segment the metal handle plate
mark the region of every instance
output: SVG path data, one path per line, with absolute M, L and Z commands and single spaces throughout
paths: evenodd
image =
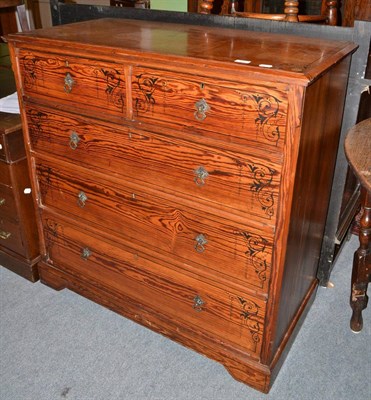
M 72 131 L 70 138 L 69 145 L 72 150 L 75 150 L 77 148 L 78 144 L 80 141 L 81 140 L 78 135 L 75 131 Z
M 0 230 L 0 239 L 5 239 L 3 240 L 10 239 L 8 238 L 12 235 L 10 234 L 12 233 L 4 231 Z
M 193 307 L 195 311 L 199 312 L 203 311 L 203 307 L 205 303 L 199 295 L 196 295 L 194 299 L 193 300 L 194 302 Z
M 70 93 L 72 90 L 74 83 L 74 81 L 70 73 L 66 73 L 66 75 L 64 81 L 64 90 L 66 93 Z
M 201 166 L 194 170 L 194 174 L 195 176 L 194 181 L 198 186 L 202 186 L 205 184 L 205 180 L 209 175 L 209 174 L 205 168 Z
M 86 247 L 82 249 L 81 254 L 81 258 L 85 260 L 86 260 L 90 257 L 92 253 L 90 249 Z
M 208 242 L 206 238 L 203 234 L 198 234 L 195 239 L 196 243 L 195 246 L 195 250 L 199 253 L 203 253 L 205 250 L 205 246 Z
M 77 199 L 77 203 L 79 206 L 79 207 L 83 208 L 85 205 L 88 198 L 84 192 L 82 191 L 81 190 L 78 194 Z
M 211 109 L 204 98 L 195 103 L 195 106 L 196 110 L 194 114 L 195 118 L 199 121 L 203 121 L 206 117 L 207 116 L 206 113 Z

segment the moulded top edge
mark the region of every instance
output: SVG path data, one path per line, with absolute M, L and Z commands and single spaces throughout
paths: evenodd
M 350 42 L 317 39 L 288 35 L 179 24 L 121 19 L 99 19 L 52 27 L 8 36 L 8 41 L 24 41 L 42 44 L 49 50 L 50 42 L 67 44 L 78 49 L 85 48 L 92 56 L 95 51 L 102 54 L 107 53 L 121 55 L 141 55 L 147 59 L 155 56 L 161 60 L 176 62 L 191 58 L 195 64 L 216 65 L 231 70 L 252 72 L 266 74 L 282 74 L 297 80 L 311 81 L 358 47 Z

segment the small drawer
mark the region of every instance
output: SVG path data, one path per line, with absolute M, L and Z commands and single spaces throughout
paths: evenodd
M 186 197 L 191 202 L 202 202 L 206 206 L 225 210 L 269 224 L 274 224 L 278 202 L 278 193 L 281 176 L 281 157 L 271 153 L 265 154 L 259 150 L 250 150 L 250 154 L 234 152 L 183 140 L 167 135 L 132 128 L 98 124 L 92 120 L 39 107 L 27 106 L 28 124 L 32 147 L 37 152 L 54 155 L 83 166 L 87 166 L 121 177 L 130 182 L 142 183 L 181 197 Z
M 77 107 L 81 110 L 85 110 L 94 116 L 99 115 L 104 118 L 104 114 L 126 118 L 127 112 L 125 66 L 88 59 L 76 58 L 72 56 L 42 53 L 19 50 L 19 61 L 23 82 L 23 91 L 26 96 L 42 99 L 49 102 L 50 99 L 57 100 L 71 109 Z
M 260 354 L 266 305 L 265 301 L 246 294 L 230 286 L 227 291 L 222 285 L 212 285 L 199 279 L 173 270 L 169 264 L 159 262 L 128 247 L 114 245 L 100 237 L 96 238 L 86 230 L 79 229 L 45 213 L 43 219 L 45 240 L 48 251 L 48 263 L 89 283 L 122 296 L 127 296 L 139 303 L 153 308 L 164 317 L 179 322 L 179 326 L 187 325 L 198 331 L 208 332 L 226 343 L 233 343 L 254 357 L 258 359 Z
M 269 148 L 282 149 L 285 142 L 288 103 L 287 86 L 280 84 L 266 82 L 263 86 L 237 82 L 211 80 L 205 77 L 201 77 L 196 80 L 194 75 L 190 76 L 163 71 L 139 68 L 135 68 L 132 77 L 132 86 L 134 119 L 151 122 L 156 121 L 170 125 L 175 124 L 182 125 L 182 129 L 190 133 L 216 138 L 225 141 L 251 145 L 251 143 Z
M 149 248 L 175 260 L 181 260 L 182 267 L 206 275 L 216 275 L 243 284 L 267 294 L 271 267 L 274 227 L 257 224 L 251 219 L 245 219 L 241 222 L 233 222 L 224 219 L 215 214 L 206 213 L 197 209 L 182 204 L 179 199 L 162 197 L 159 192 L 147 191 L 128 185 L 122 187 L 84 175 L 76 176 L 76 170 L 62 169 L 56 165 L 38 163 L 36 167 L 43 206 L 56 210 L 61 214 L 69 215 L 103 231 L 114 233 L 138 248 Z
M 18 218 L 16 204 L 13 190 L 11 187 L 0 184 L 0 217 L 6 217 L 15 221 L 18 221 Z
M 4 161 L 9 163 L 17 161 L 26 157 L 25 148 L 23 138 L 20 115 L 16 114 L 0 113 L 0 160 Z
M 20 224 L 7 218 L 0 216 L 0 248 L 3 247 L 23 256 L 26 256 L 25 245 L 23 242 L 21 231 Z

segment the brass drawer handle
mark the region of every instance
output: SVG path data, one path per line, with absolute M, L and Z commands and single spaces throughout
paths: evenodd
M 0 198 L 0 206 L 4 205 L 6 201 L 5 202 L 5 198 Z
M 92 253 L 90 249 L 86 247 L 87 248 L 83 248 L 81 252 L 81 257 L 82 259 L 86 260 L 90 257 Z
M 79 207 L 83 208 L 85 205 L 88 198 L 84 192 L 82 191 L 81 190 L 78 194 L 77 203 L 79 206 Z
M 9 232 L 4 231 L 0 230 L 0 239 L 4 239 L 4 240 L 8 239 L 11 235 L 11 233 Z
M 196 295 L 194 299 L 193 300 L 194 302 L 193 307 L 195 311 L 199 312 L 203 311 L 203 308 L 202 308 L 205 303 L 199 295 Z
M 205 168 L 201 166 L 194 170 L 194 174 L 195 176 L 194 181 L 198 186 L 202 186 L 205 184 L 205 180 L 209 175 L 209 174 Z
M 203 234 L 198 234 L 195 239 L 196 243 L 195 246 L 195 250 L 199 253 L 203 253 L 205 250 L 205 246 L 208 242 L 206 238 Z
M 195 118 L 199 121 L 203 121 L 206 117 L 207 116 L 206 113 L 211 109 L 209 105 L 207 103 L 205 99 L 201 99 L 195 103 L 195 106 L 196 110 L 194 114 Z
M 77 148 L 78 144 L 80 141 L 81 140 L 78 135 L 75 131 L 72 131 L 72 132 L 70 136 L 70 140 L 69 145 L 72 150 L 75 150 Z
M 75 82 L 70 74 L 71 73 L 66 73 L 66 75 L 64 81 L 64 90 L 66 93 L 70 93 Z

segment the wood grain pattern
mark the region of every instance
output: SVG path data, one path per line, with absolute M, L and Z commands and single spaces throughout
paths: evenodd
M 91 120 L 52 110 L 26 107 L 32 150 L 46 154 L 52 154 L 71 161 L 82 166 L 96 167 L 127 181 L 156 188 L 161 185 L 162 191 L 171 194 L 177 193 L 183 197 L 187 196 L 189 202 L 193 203 L 196 196 L 200 205 L 207 209 L 211 206 L 245 217 L 250 216 L 268 225 L 273 225 L 276 217 L 278 192 L 280 180 L 280 155 L 275 163 L 273 157 L 265 157 L 264 153 L 253 149 L 240 149 L 251 154 L 244 154 L 181 140 L 170 129 L 169 136 L 148 131 L 129 126 L 122 127 L 98 124 Z M 204 179 L 200 179 L 197 171 L 201 166 L 209 175 Z M 77 135 L 77 143 L 71 142 L 71 134 Z
M 296 172 L 293 201 L 290 221 L 291 225 L 286 252 L 286 263 L 281 292 L 281 302 L 278 317 L 275 345 L 277 350 L 286 333 L 291 320 L 295 317 L 299 305 L 307 295 L 316 279 L 317 268 L 331 187 L 328 183 L 331 179 L 335 165 L 336 150 L 339 142 L 339 132 L 341 125 L 341 116 L 336 112 L 343 107 L 346 87 L 343 83 L 349 68 L 349 58 L 336 66 L 326 75 L 307 89 L 304 111 L 303 125 L 301 130 L 300 147 Z M 327 93 L 329 98 L 324 98 L 323 93 Z M 316 115 L 314 120 L 309 116 Z M 291 291 L 295 286 L 295 294 Z
M 371 5 L 369 0 L 348 0 L 344 2 L 344 7 L 342 23 L 343 26 L 353 26 L 355 20 L 371 21 Z
M 75 171 L 64 170 L 55 164 L 38 162 L 36 171 L 40 188 L 42 205 L 81 220 L 86 224 L 96 226 L 101 230 L 113 231 L 137 248 L 150 248 L 158 252 L 165 252 L 168 258 L 182 260 L 185 269 L 192 268 L 200 273 L 205 269 L 229 278 L 257 290 L 267 291 L 269 281 L 272 249 L 272 230 L 257 228 L 246 223 L 239 224 L 219 218 L 209 213 L 203 215 L 196 209 L 190 209 L 173 198 L 159 197 L 158 193 L 144 191 L 133 185 L 117 186 L 108 181 L 91 179 Z M 203 252 L 196 239 L 200 234 L 207 239 Z M 82 191 L 87 198 L 83 205 L 78 198 Z
M 200 27 L 182 24 L 104 18 L 96 20 L 80 22 L 78 29 L 71 24 L 66 27 L 58 26 L 48 29 L 38 30 L 19 35 L 9 35 L 8 40 L 16 42 L 20 41 L 35 49 L 52 49 L 64 55 L 78 55 L 86 59 L 99 51 L 99 59 L 111 62 L 122 56 L 129 62 L 137 58 L 134 64 L 175 72 L 193 73 L 197 76 L 220 78 L 220 73 L 233 75 L 238 81 L 243 76 L 271 82 L 290 83 L 304 85 L 316 78 L 323 67 L 329 68 L 339 59 L 355 49 L 354 43 L 340 41 L 334 41 L 315 38 L 305 38 L 306 51 L 303 52 L 303 38 L 285 34 L 271 34 L 267 32 L 239 31 L 215 27 Z M 252 62 L 247 65 L 235 63 L 236 58 Z M 260 64 L 272 65 L 271 68 L 259 67 Z M 107 46 L 107 30 L 111 32 Z M 155 66 L 152 59 L 156 56 Z M 322 58 L 325 51 L 326 59 Z M 153 36 L 154 40 L 147 40 Z
M 172 123 L 176 122 L 192 132 L 209 131 L 208 135 L 218 136 L 224 141 L 236 141 L 250 146 L 255 142 L 260 145 L 271 145 L 271 147 L 281 149 L 285 140 L 286 117 L 287 111 L 287 95 L 285 86 L 267 82 L 262 86 L 243 84 L 239 82 L 231 82 L 212 80 L 202 77 L 196 80 L 194 76 L 181 75 L 163 71 L 135 68 L 133 72 L 132 81 L 134 118 L 141 120 L 155 120 Z M 198 111 L 200 100 L 205 102 L 207 110 L 203 112 Z M 232 130 L 230 122 L 234 121 Z
M 104 290 L 122 293 L 143 304 L 156 308 L 162 308 L 162 312 L 169 319 L 178 318 L 181 325 L 186 324 L 191 327 L 208 331 L 215 334 L 219 339 L 232 342 L 258 357 L 261 344 L 261 335 L 263 330 L 265 305 L 262 301 L 238 292 L 218 290 L 196 279 L 188 277 L 185 281 L 183 274 L 175 273 L 171 268 L 171 274 L 165 265 L 161 266 L 147 259 L 144 253 L 137 253 L 130 249 L 118 248 L 86 234 L 73 227 L 51 217 L 46 214 L 44 218 L 44 232 L 49 251 L 49 263 L 55 267 L 68 272 L 82 280 L 88 281 Z M 88 248 L 91 253 L 86 259 L 81 256 L 82 250 Z M 198 306 L 194 300 L 197 295 L 204 303 Z
M 185 325 L 180 328 L 177 319 L 172 320 L 157 312 L 153 307 L 139 303 L 127 296 L 122 295 L 118 296 L 112 295 L 108 296 L 105 290 L 87 281 L 82 281 L 74 275 L 69 274 L 44 263 L 40 263 L 40 278 L 43 283 L 57 290 L 61 290 L 67 288 L 132 320 L 152 330 L 176 341 L 209 357 L 222 363 L 234 378 L 250 385 L 263 392 L 269 392 L 270 372 L 268 368 L 246 355 L 246 351 L 241 351 L 237 348 L 222 340 L 218 340 L 215 336 L 202 329 L 198 330 L 196 335 L 194 328 Z
M 98 62 L 91 59 L 77 59 L 73 57 L 51 55 L 35 52 L 21 51 L 19 57 L 23 78 L 23 84 L 24 94 L 31 97 L 57 99 L 71 106 L 77 104 L 81 107 L 88 107 L 100 111 L 103 107 L 107 113 L 122 117 L 126 117 L 126 99 L 125 66 Z
M 317 287 L 316 272 L 327 208 L 345 93 L 350 54 L 357 47 L 352 44 L 257 33 L 142 21 L 98 20 L 8 37 L 21 101 L 25 137 L 39 214 L 39 227 L 43 260 L 40 266 L 41 281 L 57 289 L 69 288 L 222 363 L 234 377 L 264 392 L 268 391 L 311 304 Z M 102 66 L 113 66 L 123 78 L 119 86 L 125 94 L 123 109 L 118 112 L 107 98 L 107 83 L 101 76 Z M 68 71 L 78 83 L 66 94 L 61 86 Z M 30 53 L 37 61 L 35 84 L 27 87 L 34 74 L 25 61 Z

